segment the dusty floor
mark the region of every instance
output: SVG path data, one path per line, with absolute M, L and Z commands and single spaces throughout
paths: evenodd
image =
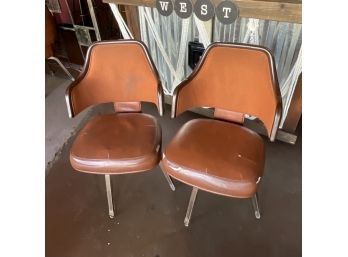
M 116 216 L 112 221 L 108 216 L 104 176 L 76 173 L 70 165 L 68 155 L 73 138 L 63 147 L 62 154 L 53 165 L 46 178 L 46 256 L 51 257 L 144 256 L 154 257 L 215 256 L 257 256 L 261 257 L 284 256 L 289 257 L 301 255 L 301 134 L 295 146 L 280 142 L 270 143 L 266 140 L 267 158 L 264 177 L 259 189 L 261 220 L 255 219 L 252 209 L 251 201 L 228 198 L 200 191 L 198 193 L 189 229 L 183 223 L 191 188 L 175 180 L 176 191 L 172 192 L 158 167 L 148 173 L 112 176 L 113 195 L 116 206 Z M 169 119 L 169 107 L 164 117 L 159 118 L 162 126 L 164 147 L 183 123 L 200 115 L 187 113 L 174 120 Z M 155 108 L 146 106 L 144 111 L 156 115 Z M 111 111 L 110 106 L 102 106 L 97 112 Z

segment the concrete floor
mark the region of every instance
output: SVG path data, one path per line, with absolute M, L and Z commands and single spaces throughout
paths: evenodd
M 199 191 L 193 212 L 190 226 L 186 228 L 183 223 L 191 188 L 175 180 L 176 192 L 171 191 L 159 167 L 149 172 L 135 174 L 112 176 L 113 195 L 116 208 L 116 216 L 112 221 L 108 216 L 104 176 L 79 173 L 73 170 L 69 162 L 69 152 L 74 136 L 69 139 L 52 165 L 46 178 L 46 256 L 50 257 L 129 256 L 161 257 L 210 256 L 249 256 L 268 257 L 285 256 L 289 257 L 302 255 L 301 220 L 301 147 L 302 141 L 301 134 L 295 146 L 280 142 L 271 143 L 266 140 L 266 158 L 265 174 L 259 189 L 261 220 L 255 220 L 250 200 L 233 199 Z M 174 120 L 170 119 L 169 107 L 167 106 L 165 116 L 159 118 L 162 128 L 164 147 L 181 126 L 187 121 L 201 116 L 193 113 L 186 113 Z M 91 115 L 112 111 L 111 105 L 104 105 L 94 109 Z M 145 112 L 158 116 L 154 107 L 145 105 Z
M 47 74 L 45 76 L 45 159 L 46 175 L 53 163 L 59 155 L 62 148 L 69 138 L 76 133 L 77 129 L 83 125 L 87 120 L 91 110 L 87 110 L 81 115 L 73 119 L 69 119 L 65 98 L 65 89 L 72 83 L 67 78 L 65 74 L 58 74 L 54 76 Z

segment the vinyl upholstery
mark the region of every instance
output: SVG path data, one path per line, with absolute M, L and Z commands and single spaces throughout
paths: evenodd
M 141 103 L 139 102 L 118 102 L 114 103 L 115 112 L 119 113 L 126 112 L 141 112 Z
M 280 93 L 276 78 L 276 73 L 271 66 L 272 58 L 271 54 L 265 49 L 258 47 L 257 48 L 234 44 L 227 44 L 215 43 L 210 46 L 196 69 L 187 80 L 184 81 L 176 88 L 177 100 L 174 104 L 175 114 L 178 115 L 185 111 L 195 107 L 212 107 L 223 110 L 255 116 L 262 121 L 270 137 L 274 126 L 275 117 L 280 115 L 281 103 Z
M 160 161 L 161 129 L 156 119 L 151 115 L 139 113 L 123 113 L 119 114 L 100 115 L 93 118 L 80 132 L 73 144 L 70 153 L 70 162 L 75 169 L 82 172 L 108 174 L 131 173 L 144 171 L 152 169 Z
M 232 197 L 243 198 L 250 198 L 256 193 L 258 184 L 263 174 L 265 159 L 265 152 L 263 140 L 259 135 L 249 129 L 242 126 L 245 114 L 255 116 L 261 120 L 266 128 L 270 139 L 274 139 L 281 111 L 280 91 L 277 82 L 271 54 L 265 49 L 259 47 L 236 44 L 215 43 L 208 48 L 197 67 L 190 76 L 177 87 L 174 93 L 174 102 L 172 108 L 172 118 L 194 107 L 215 107 L 214 119 L 198 119 L 187 122 L 179 131 L 165 149 L 162 161 L 162 166 L 169 175 L 187 184 L 213 193 Z
M 148 54 L 145 46 L 141 42 L 130 40 L 110 41 L 94 43 L 89 49 L 83 71 L 77 80 L 66 90 L 66 97 L 69 113 L 73 117 L 90 106 L 103 103 L 114 102 L 115 114 L 100 115 L 92 118 L 76 137 L 70 152 L 70 162 L 75 170 L 88 173 L 105 174 L 116 174 L 140 172 L 150 170 L 159 163 L 161 152 L 161 130 L 160 126 L 155 118 L 141 112 L 141 101 L 155 103 L 161 115 L 163 110 L 162 103 L 162 89 L 158 74 Z
M 213 192 L 218 194 L 236 197 L 248 197 L 256 192 L 256 183 L 263 173 L 264 161 L 264 144 L 262 138 L 254 132 L 235 124 L 227 122 L 207 119 L 196 119 L 188 122 L 182 127 L 167 147 L 164 153 L 165 157 L 162 163 L 168 173 L 173 177 L 183 182 L 207 191 Z
M 72 86 L 68 88 L 68 97 L 67 99 L 70 103 L 72 116 L 76 115 L 88 107 L 97 104 L 112 102 L 116 103 L 133 102 L 147 102 L 154 103 L 157 107 L 160 113 L 162 112 L 162 91 L 159 79 L 158 74 L 148 54 L 145 46 L 141 42 L 130 40 L 121 40 L 119 41 L 108 41 L 94 44 L 89 48 L 85 65 L 84 70 L 81 75 Z

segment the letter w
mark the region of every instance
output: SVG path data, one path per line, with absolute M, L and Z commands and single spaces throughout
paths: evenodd
M 160 1 L 160 3 L 162 10 L 167 11 L 168 10 L 168 6 L 169 2 L 164 2 Z

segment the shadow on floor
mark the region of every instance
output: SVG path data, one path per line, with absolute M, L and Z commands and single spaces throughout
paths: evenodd
M 108 216 L 104 176 L 85 174 L 74 171 L 69 162 L 69 151 L 73 137 L 65 146 L 59 159 L 55 162 L 46 178 L 46 257 L 130 256 L 161 257 L 197 256 L 201 257 L 224 256 L 268 256 L 301 256 L 301 148 L 302 141 L 300 136 L 295 146 L 280 142 L 271 143 L 266 140 L 266 161 L 265 174 L 259 189 L 261 220 L 255 219 L 252 209 L 251 201 L 224 197 L 200 191 L 198 193 L 189 228 L 184 227 L 184 218 L 191 190 L 189 186 L 174 180 L 176 191 L 171 191 L 159 167 L 149 172 L 135 174 L 112 176 L 113 195 L 116 209 L 116 217 L 111 221 Z M 184 122 L 201 116 L 188 112 L 171 121 L 168 105 L 164 117 L 159 118 L 162 126 L 163 142 L 164 147 Z M 145 112 L 158 116 L 154 107 L 145 105 Z M 112 112 L 111 105 L 101 106 L 100 112 Z

